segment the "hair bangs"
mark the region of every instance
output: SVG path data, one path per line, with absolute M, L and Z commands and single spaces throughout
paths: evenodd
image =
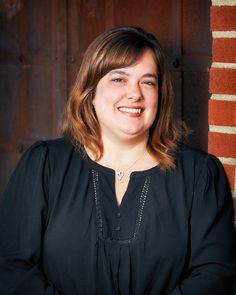
M 97 68 L 97 73 L 99 73 L 99 80 L 104 76 L 111 71 L 115 69 L 124 68 L 133 65 L 141 56 L 147 47 L 147 46 L 140 47 L 136 47 L 133 43 L 132 46 L 130 43 L 122 44 L 123 43 L 115 45 L 117 46 L 112 46 L 106 50 L 104 52 L 103 58 L 101 59 L 99 64 Z

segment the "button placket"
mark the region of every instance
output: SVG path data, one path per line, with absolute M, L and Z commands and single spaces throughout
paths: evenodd
M 118 211 L 116 215 L 118 219 L 119 218 L 121 217 L 121 213 L 119 212 Z
M 113 229 L 116 231 L 120 231 L 121 229 L 122 228 L 118 225 Z
M 115 231 L 117 232 L 121 231 L 121 226 L 120 225 L 121 219 L 120 221 L 121 217 L 121 213 L 119 212 L 117 212 L 116 215 L 116 220 L 117 218 L 116 223 L 117 223 L 115 227 L 114 228 Z
M 97 224 L 98 236 L 103 239 L 109 242 L 113 242 L 115 241 L 122 244 L 129 243 L 136 239 L 138 234 L 143 217 L 143 212 L 150 184 L 151 183 L 149 177 L 146 177 L 143 186 L 139 200 L 138 210 L 136 218 L 136 222 L 133 235 L 131 238 L 125 238 L 127 239 L 122 238 L 123 233 L 122 232 L 122 225 L 125 229 L 125 224 L 120 212 L 117 210 L 113 216 L 113 221 L 108 226 L 110 229 L 110 236 L 104 236 L 103 229 L 103 223 L 102 208 L 100 203 L 99 188 L 99 179 L 97 171 L 92 170 L 93 184 L 95 204 L 97 216 Z M 126 232 L 126 229 L 123 231 Z

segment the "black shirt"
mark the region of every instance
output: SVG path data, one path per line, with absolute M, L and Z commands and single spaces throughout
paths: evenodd
M 116 201 L 114 185 L 115 175 L 113 170 L 100 165 L 88 158 L 84 157 L 65 139 L 35 143 L 23 156 L 11 178 L 1 203 L 0 212 L 0 294 L 31 295 L 55 294 L 68 295 L 145 295 L 209 295 L 232 294 L 233 274 L 232 264 L 233 214 L 231 195 L 222 166 L 216 157 L 183 146 L 175 153 L 176 169 L 171 171 L 162 171 L 158 166 L 144 171 L 133 172 L 126 192 L 119 207 Z

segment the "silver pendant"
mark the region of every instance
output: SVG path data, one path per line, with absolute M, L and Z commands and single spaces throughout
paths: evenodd
M 118 180 L 121 181 L 124 176 L 124 172 L 122 171 L 117 171 L 116 175 L 117 175 Z

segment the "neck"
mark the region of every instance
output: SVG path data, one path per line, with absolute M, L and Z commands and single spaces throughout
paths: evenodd
M 147 148 L 147 139 L 140 141 L 136 141 L 131 144 L 131 142 L 128 143 L 113 141 L 108 138 L 104 137 L 103 139 L 104 150 L 102 158 L 97 163 L 115 170 L 116 174 L 116 178 L 119 183 L 123 183 L 124 181 L 128 179 L 132 171 L 142 171 L 156 166 L 159 162 L 148 153 Z M 86 151 L 91 159 L 95 159 L 94 158 L 93 154 L 88 150 Z
M 123 142 L 117 141 L 115 142 L 104 136 L 103 139 L 104 152 L 100 162 L 105 164 L 106 163 L 113 163 L 117 165 L 117 166 L 124 167 L 128 166 L 139 157 L 140 157 L 144 154 L 147 149 L 147 138 L 142 139 L 144 140 L 136 141 Z

